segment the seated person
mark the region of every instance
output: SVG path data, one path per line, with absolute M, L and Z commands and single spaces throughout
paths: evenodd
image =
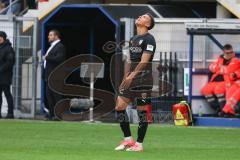
M 224 117 L 235 116 L 236 114 L 240 114 L 240 68 L 239 70 L 230 74 L 230 79 L 234 82 L 227 92 L 226 95 L 226 103 L 224 107 L 223 106 L 222 115 L 223 113 Z
M 210 82 L 205 85 L 202 89 L 201 91 L 202 93 L 205 97 L 207 101 L 210 105 L 217 113 L 220 117 L 222 112 L 221 112 L 226 102 L 225 94 L 226 94 L 227 89 L 229 89 L 233 82 L 229 77 L 230 73 L 232 73 L 238 70 L 240 62 L 238 58 L 235 57 L 235 54 L 231 45 L 230 44 L 226 44 L 223 49 L 223 54 L 219 56 L 219 57 L 216 62 L 212 63 L 209 67 L 209 68 L 213 75 L 211 77 Z

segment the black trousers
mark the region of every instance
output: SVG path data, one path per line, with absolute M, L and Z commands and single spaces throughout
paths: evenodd
M 57 102 L 61 100 L 63 96 L 59 94 L 58 94 L 55 92 L 50 88 L 49 87 L 47 80 L 46 83 L 46 95 L 48 106 L 50 119 L 51 118 L 55 116 L 54 109 L 55 109 L 55 105 L 57 104 Z
M 6 98 L 8 106 L 8 113 L 9 115 L 13 115 L 14 104 L 13 103 L 13 97 L 10 90 L 10 85 L 0 85 L 0 110 L 1 112 L 2 100 L 2 95 L 3 91 Z
M 46 92 L 47 93 L 46 89 L 47 91 L 47 83 L 48 82 L 44 81 L 44 101 L 43 101 L 45 108 L 47 108 L 49 111 L 48 101 L 47 96 Z

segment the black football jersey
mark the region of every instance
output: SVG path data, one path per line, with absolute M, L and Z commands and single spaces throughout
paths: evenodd
M 151 61 L 152 61 L 155 51 L 156 47 L 156 43 L 154 38 L 150 33 L 146 33 L 142 35 L 137 35 L 131 38 L 129 44 L 130 58 L 131 62 L 140 62 L 141 60 L 142 55 L 144 52 L 152 55 L 152 57 Z

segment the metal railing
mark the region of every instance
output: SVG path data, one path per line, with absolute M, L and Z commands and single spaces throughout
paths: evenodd
M 17 17 L 9 15 L 4 16 L 0 16 L 0 30 L 7 32 L 8 38 L 11 42 L 15 51 L 15 63 L 13 75 L 12 94 L 13 92 L 15 111 L 15 117 L 28 118 L 34 118 L 36 113 L 37 93 L 37 79 L 41 79 L 40 77 L 38 78 L 39 74 L 36 74 L 40 71 L 38 68 L 37 42 L 38 18 L 24 17 Z M 23 29 L 23 22 L 31 22 L 35 24 L 32 27 L 25 31 Z

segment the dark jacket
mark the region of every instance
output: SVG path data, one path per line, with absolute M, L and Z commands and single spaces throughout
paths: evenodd
M 15 53 L 13 49 L 9 40 L 7 40 L 2 44 L 0 46 L 0 85 L 10 85 L 12 83 L 13 69 L 14 64 L 15 60 Z
M 46 58 L 46 66 L 44 70 L 44 76 L 43 74 L 45 81 L 48 81 L 49 76 L 54 69 L 59 65 L 64 62 L 66 54 L 65 51 L 66 53 L 64 45 L 60 42 L 58 42 L 50 51 L 48 54 L 48 56 Z

